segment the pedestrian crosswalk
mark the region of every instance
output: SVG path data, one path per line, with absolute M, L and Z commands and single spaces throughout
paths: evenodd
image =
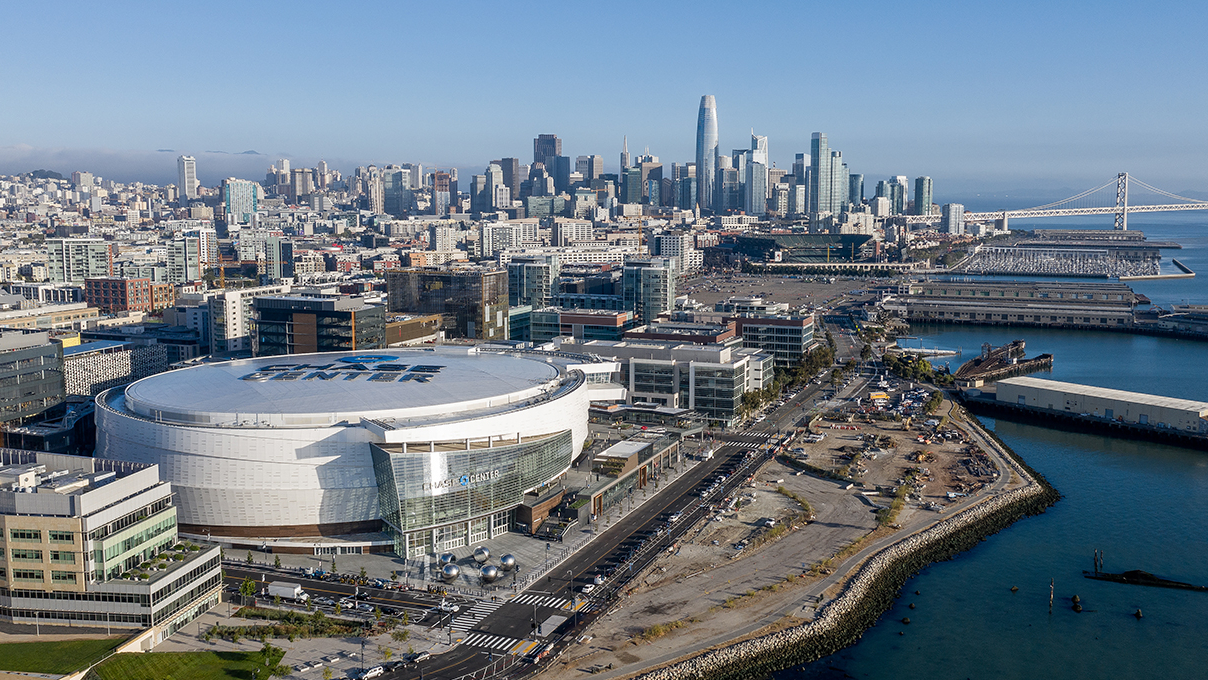
M 507 602 L 501 600 L 497 601 L 484 600 L 480 601 L 464 613 L 460 613 L 454 616 L 451 625 L 452 630 L 459 632 L 465 632 L 471 629 L 487 616 Z
M 518 644 L 521 640 L 505 636 L 493 635 L 489 633 L 472 633 L 462 640 L 460 644 L 468 646 L 479 647 L 504 652 L 509 651 Z
M 565 598 L 540 594 L 526 594 L 513 599 L 511 602 L 517 604 L 534 606 L 562 608 L 566 606 L 569 600 Z

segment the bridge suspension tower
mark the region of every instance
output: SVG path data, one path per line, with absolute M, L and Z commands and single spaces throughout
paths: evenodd
M 1114 227 L 1117 230 L 1127 230 L 1128 196 L 1128 187 L 1129 177 L 1127 172 L 1118 173 L 1117 184 L 1117 188 L 1116 209 Z

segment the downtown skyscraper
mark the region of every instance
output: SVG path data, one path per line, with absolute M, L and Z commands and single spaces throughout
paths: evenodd
M 696 153 L 697 205 L 699 209 L 710 209 L 714 206 L 713 195 L 715 176 L 717 171 L 718 141 L 718 129 L 715 96 L 705 94 L 701 99 L 698 116 Z
M 750 151 L 747 155 L 745 182 L 745 212 L 750 215 L 763 215 L 766 211 L 768 195 L 768 177 L 769 157 L 767 137 L 755 135 L 752 130 Z
M 198 189 L 199 185 L 196 175 L 196 159 L 191 156 L 183 155 L 178 158 L 178 169 L 179 189 L 180 195 L 185 201 L 190 200 L 197 199 L 199 195 Z
M 848 166 L 844 163 L 841 152 L 830 150 L 825 133 L 814 132 L 811 141 L 810 213 L 814 215 L 824 213 L 837 214 L 843 211 L 847 204 L 850 187 Z

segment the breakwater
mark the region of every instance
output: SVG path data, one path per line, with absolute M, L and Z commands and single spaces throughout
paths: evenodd
M 1024 517 L 1040 513 L 1059 499 L 1060 495 L 1042 476 L 1032 470 L 992 433 L 982 429 L 983 433 L 993 438 L 1006 455 L 1013 471 L 1030 482 L 1027 486 L 1000 494 L 879 551 L 861 566 L 839 597 L 827 604 L 813 621 L 785 630 L 711 650 L 638 676 L 641 680 L 745 680 L 756 677 L 765 677 L 776 671 L 820 659 L 855 643 L 891 605 L 907 579 L 930 564 L 948 559 L 971 548 L 987 536 L 995 533 Z

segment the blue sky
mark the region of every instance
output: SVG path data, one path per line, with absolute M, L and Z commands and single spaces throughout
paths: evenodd
M 403 2 L 4 3 L 3 80 L 6 103 L 0 107 L 0 174 L 47 167 L 66 173 L 83 168 L 121 180 L 172 181 L 178 152 L 199 156 L 199 177 L 210 186 L 229 174 L 257 178 L 276 156 L 309 164 L 320 158 L 345 171 L 359 164 L 413 161 L 477 172 L 493 157 L 531 159 L 532 137 L 546 131 L 561 135 L 566 155 L 599 153 L 614 172 L 623 134 L 635 154 L 646 147 L 665 162 L 692 160 L 696 109 L 702 93 L 717 96 L 722 152 L 748 145 L 750 129 L 768 137 L 773 162 L 788 168 L 795 152 L 808 151 L 810 132 L 821 130 L 870 183 L 890 175 L 932 175 L 938 200 L 967 200 L 970 194 L 1022 192 L 1039 195 L 1098 185 L 1122 169 L 1169 191 L 1208 190 L 1206 4 L 1189 2 L 646 2 L 599 3 Z M 212 154 L 249 150 L 265 156 Z

